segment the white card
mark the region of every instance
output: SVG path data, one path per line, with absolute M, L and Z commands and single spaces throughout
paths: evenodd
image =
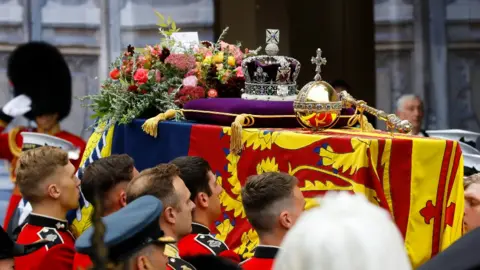
M 199 39 L 198 32 L 174 32 L 176 33 L 172 33 L 172 38 L 184 44 L 184 45 L 188 45 L 192 46 L 200 44 L 199 43 Z

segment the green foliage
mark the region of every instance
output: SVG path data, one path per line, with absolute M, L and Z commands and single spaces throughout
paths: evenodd
M 105 81 L 104 85 L 99 94 L 94 95 L 90 95 L 80 98 L 84 106 L 89 108 L 94 111 L 92 118 L 99 118 L 99 122 L 108 122 L 111 124 L 128 124 L 149 109 L 155 109 L 159 112 L 164 112 L 170 109 L 179 109 L 175 104 L 175 92 L 168 94 L 170 88 L 176 89 L 181 85 L 182 79 L 175 76 L 154 85 L 151 89 L 151 91 L 144 94 L 128 90 L 128 86 L 121 82 L 108 79 Z
M 173 33 L 181 31 L 179 27 L 178 29 L 175 22 L 169 15 L 165 21 L 165 16 L 160 13 L 157 11 L 155 11 L 156 16 L 158 17 L 157 24 L 160 28 L 160 33 L 166 37 L 170 37 Z

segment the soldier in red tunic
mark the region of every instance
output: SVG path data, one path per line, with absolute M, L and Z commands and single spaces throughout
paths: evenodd
M 147 195 L 152 195 L 161 200 L 164 208 L 160 217 L 160 225 L 166 236 L 178 240 L 191 233 L 192 228 L 192 211 L 195 206 L 190 199 L 190 192 L 181 178 L 179 177 L 180 173 L 179 169 L 174 164 L 161 164 L 152 168 L 143 170 L 137 177 L 133 179 L 127 188 L 127 206 L 139 197 Z M 164 253 L 168 258 L 167 269 L 183 270 L 196 269 L 180 258 L 178 248 L 173 244 L 166 244 Z
M 178 241 L 178 246 L 181 257 L 187 257 L 199 255 L 215 255 L 230 258 L 240 263 L 240 257 L 230 250 L 224 242 L 217 239 L 211 234 L 209 228 L 221 214 L 221 206 L 219 197 L 223 189 L 217 182 L 207 161 L 201 157 L 191 156 L 184 156 L 172 160 L 171 163 L 176 165 L 180 171 L 180 176 L 191 193 L 190 198 L 196 206 L 192 214 L 192 232 Z
M 73 248 L 75 241 L 73 236 L 68 230 L 68 225 L 66 219 L 67 212 L 78 207 L 78 201 L 80 194 L 79 186 L 80 182 L 75 173 L 75 168 L 69 160 L 67 152 L 59 148 L 51 146 L 44 146 L 23 152 L 19 159 L 17 167 L 17 184 L 21 193 L 32 205 L 32 212 L 28 217 L 25 224 L 22 228 L 17 240 L 18 244 L 28 244 L 33 243 L 39 240 L 48 240 L 50 243 L 43 248 L 36 251 L 26 256 L 15 258 L 15 269 L 31 269 L 37 267 L 44 257 L 49 249 L 58 244 L 64 244 Z M 52 141 L 46 142 L 47 145 L 55 144 L 54 140 L 59 140 L 60 144 L 65 141 L 52 136 L 48 136 Z M 27 143 L 27 136 L 25 138 L 24 148 Z
M 295 177 L 284 173 L 271 172 L 250 177 L 242 189 L 242 200 L 246 215 L 252 226 L 258 233 L 260 240 L 260 245 L 256 247 L 253 257 L 241 263 L 241 267 L 246 270 L 268 270 L 272 269 L 273 263 L 281 242 L 289 229 L 293 226 L 305 207 L 305 201 L 302 193 L 297 185 L 298 181 Z
M 15 98 L 6 104 L 0 111 L 0 158 L 10 162 L 11 178 L 15 184 L 15 176 L 14 169 L 22 148 L 22 137 L 20 133 L 24 131 L 32 131 L 52 135 L 69 141 L 79 149 L 79 157 L 76 161 L 72 159 L 72 163 L 77 169 L 86 144 L 83 139 L 66 131 L 62 130 L 59 125 L 60 121 L 69 115 L 72 99 L 72 89 L 71 75 L 67 64 L 58 49 L 44 42 L 32 42 L 18 46 L 9 56 L 7 74 L 14 91 Z M 14 228 L 7 228 L 11 218 L 14 213 L 21 198 L 18 188 L 15 187 L 7 209 L 4 225 L 5 229 L 13 230 Z M 23 116 L 36 123 L 36 127 L 15 127 L 7 132 L 3 132 L 14 117 Z M 15 227 L 19 224 L 11 224 Z

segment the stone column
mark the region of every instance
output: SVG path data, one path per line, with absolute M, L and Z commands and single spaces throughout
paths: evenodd
M 100 15 L 101 16 L 100 23 L 100 49 L 101 47 L 99 66 L 99 82 L 103 81 L 108 76 L 111 62 L 120 55 L 121 47 L 121 26 L 120 15 L 121 1 L 115 0 L 101 0 Z
M 24 0 L 23 22 L 24 34 L 25 38 L 25 42 L 32 41 L 38 41 L 42 40 L 42 11 L 43 5 L 42 1 L 34 0 Z
M 436 125 L 432 126 L 433 128 L 440 129 L 445 129 L 449 128 L 449 104 L 448 100 L 449 94 L 447 89 L 448 85 L 447 41 L 446 34 L 446 9 L 445 0 L 429 0 L 430 10 L 430 36 L 430 59 L 431 81 L 431 89 L 429 99 L 434 109 L 436 117 Z
M 427 97 L 427 90 L 429 87 L 428 73 L 429 67 L 429 16 L 429 10 L 428 1 L 420 0 L 414 0 L 413 5 L 413 20 L 414 48 L 412 56 L 413 76 L 413 93 L 421 97 L 424 101 Z

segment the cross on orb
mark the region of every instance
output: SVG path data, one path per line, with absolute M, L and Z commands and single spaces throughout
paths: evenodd
M 322 80 L 321 75 L 321 67 L 322 65 L 326 65 L 327 61 L 326 58 L 322 57 L 322 51 L 319 47 L 319 49 L 317 49 L 317 53 L 316 57 L 312 57 L 311 62 L 316 65 L 316 69 L 315 70 L 316 74 L 314 78 L 316 82 L 317 81 L 321 81 Z

